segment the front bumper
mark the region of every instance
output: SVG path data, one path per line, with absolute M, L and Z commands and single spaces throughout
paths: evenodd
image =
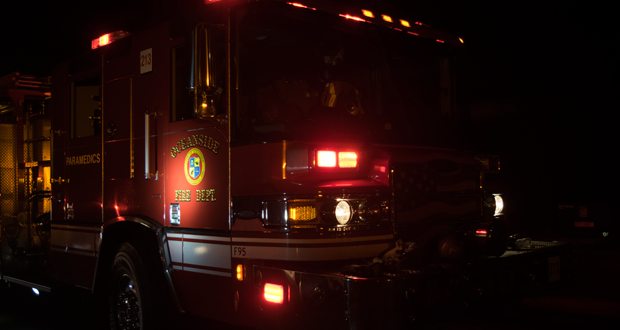
M 514 299 L 540 292 L 550 287 L 562 285 L 568 280 L 570 268 L 570 245 L 562 243 L 534 242 L 532 249 L 525 251 L 509 251 L 500 257 L 489 257 L 473 263 L 455 264 L 428 264 L 418 269 L 402 270 L 395 274 L 384 273 L 380 278 L 363 278 L 344 275 L 337 272 L 315 272 L 297 269 L 293 270 L 258 265 L 254 265 L 254 287 L 259 317 L 257 327 L 263 329 L 315 329 L 319 328 L 334 329 L 394 329 L 403 328 L 430 315 L 456 307 L 465 307 L 488 301 Z M 284 301 L 280 304 L 271 303 L 262 298 L 264 283 L 272 283 L 284 286 Z

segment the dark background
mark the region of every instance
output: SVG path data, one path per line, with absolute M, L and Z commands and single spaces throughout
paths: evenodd
M 559 204 L 583 205 L 593 209 L 609 209 L 617 198 L 616 144 L 619 140 L 615 114 L 620 108 L 612 97 L 618 94 L 618 84 L 612 71 L 616 65 L 611 4 L 603 2 L 529 1 L 454 1 L 339 0 L 367 9 L 412 21 L 419 21 L 464 39 L 467 49 L 462 57 L 459 81 L 461 107 L 469 114 L 460 120 L 468 128 L 462 139 L 467 148 L 501 156 L 501 165 L 504 178 L 507 209 L 514 225 L 526 233 L 536 231 L 547 233 L 554 230 L 552 223 L 557 220 Z M 3 1 L 0 5 L 0 76 L 13 72 L 42 76 L 50 75 L 54 64 L 89 50 L 91 40 L 105 33 L 118 30 L 132 31 L 175 14 L 202 6 L 203 0 L 138 0 L 70 1 Z

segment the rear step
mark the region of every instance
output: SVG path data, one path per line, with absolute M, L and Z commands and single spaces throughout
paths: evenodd
M 50 293 L 51 291 L 51 287 L 19 279 L 8 276 L 0 276 L 1 280 L 20 285 L 33 288 L 34 289 L 36 289 L 41 292 L 46 292 Z

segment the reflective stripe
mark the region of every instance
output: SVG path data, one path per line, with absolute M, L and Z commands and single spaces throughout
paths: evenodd
M 234 245 L 233 248 L 234 253 L 233 257 L 238 258 L 264 259 L 277 260 L 304 261 L 341 260 L 348 259 L 374 257 L 389 247 L 389 243 L 380 243 L 376 244 L 352 245 L 340 247 L 280 247 L 258 246 L 242 246 Z
M 219 276 L 230 277 L 232 276 L 230 272 L 224 272 L 208 270 L 195 268 L 189 267 L 185 267 L 184 265 L 183 270 L 186 271 L 201 273 L 206 274 Z
M 366 242 L 381 240 L 391 239 L 394 237 L 391 235 L 383 235 L 379 236 L 371 236 L 357 237 L 341 238 L 307 239 L 298 239 L 276 238 L 255 238 L 233 237 L 232 240 L 235 244 L 243 244 L 244 242 L 251 243 L 263 243 L 306 244 L 340 243 L 359 242 L 363 241 Z

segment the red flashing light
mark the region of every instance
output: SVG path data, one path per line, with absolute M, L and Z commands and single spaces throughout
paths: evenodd
M 355 168 L 357 165 L 357 154 L 354 152 L 339 152 L 338 157 L 338 166 L 341 168 Z
M 318 151 L 317 152 L 317 166 L 320 167 L 336 167 L 336 152 L 334 151 L 320 150 Z
M 284 293 L 283 286 L 269 283 L 266 283 L 264 287 L 264 297 L 266 301 L 275 303 L 282 304 L 284 299 Z
M 121 31 L 115 31 L 117 32 L 113 32 L 105 34 L 91 41 L 91 49 L 95 49 L 106 45 L 130 35 L 130 33 L 129 32 Z

